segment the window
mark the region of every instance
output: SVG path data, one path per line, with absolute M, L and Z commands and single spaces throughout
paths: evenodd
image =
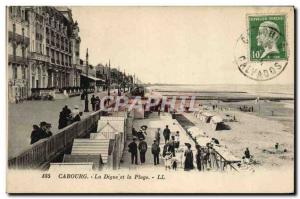
M 29 21 L 29 12 L 27 11 L 25 11 L 25 21 Z
M 22 79 L 26 79 L 26 70 L 24 65 L 22 68 Z
M 25 48 L 26 47 L 22 46 L 22 58 L 25 58 Z
M 17 79 L 17 66 L 13 64 L 12 66 L 13 72 L 13 79 Z
M 12 17 L 13 10 L 11 5 L 9 8 L 10 17 L 11 15 Z

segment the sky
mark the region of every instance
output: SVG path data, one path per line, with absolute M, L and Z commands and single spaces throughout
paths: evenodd
M 214 9 L 194 7 L 69 7 L 72 9 L 73 19 L 78 21 L 81 39 L 81 58 L 85 59 L 86 48 L 89 48 L 89 63 L 96 65 L 99 63 L 105 64 L 110 60 L 112 67 L 119 68 L 127 73 L 135 74 L 145 83 L 207 84 L 293 84 L 294 64 L 291 58 L 287 67 L 280 75 L 272 80 L 261 82 L 252 80 L 242 75 L 234 61 L 234 52 L 236 43 L 238 38 L 241 34 L 246 32 L 247 27 L 246 16 L 252 10 L 237 8 L 224 8 L 214 7 Z M 291 35 L 288 42 L 293 43 Z M 294 52 L 291 48 L 289 52 Z

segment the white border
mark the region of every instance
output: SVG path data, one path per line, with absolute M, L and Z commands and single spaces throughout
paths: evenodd
M 2 152 L 0 156 L 0 160 L 1 162 L 0 167 L 2 175 L 0 182 L 1 194 L 1 198 L 6 198 L 10 197 L 5 193 L 6 185 L 6 159 L 7 161 L 6 152 L 6 110 L 6 90 L 6 80 L 5 76 L 6 72 L 6 58 L 5 54 L 6 48 L 4 47 L 5 43 L 5 16 L 5 6 L 8 5 L 172 5 L 176 6 L 181 5 L 186 5 L 190 6 L 195 5 L 210 6 L 208 5 L 215 6 L 219 5 L 230 6 L 234 6 L 241 5 L 239 6 L 264 5 L 276 6 L 281 5 L 294 5 L 297 9 L 299 15 L 300 1 L 296 0 L 284 0 L 286 1 L 278 0 L 267 1 L 257 0 L 211 0 L 203 0 L 199 1 L 193 0 L 146 0 L 141 1 L 137 0 L 101 0 L 96 2 L 95 0 L 73 0 L 66 3 L 66 1 L 50 0 L 41 0 L 37 1 L 33 0 L 16 0 L 12 1 L 6 0 L 2 0 L 0 3 L 1 4 L 0 9 L 0 21 L 3 23 L 0 23 L 0 35 L 2 47 L 0 49 L 0 53 L 1 57 L 0 62 L 0 75 L 1 73 L 0 84 L 1 89 L 0 96 L 0 113 L 1 111 L 0 119 L 1 135 L 0 142 L 1 140 L 0 146 L 2 146 Z M 299 160 L 299 151 L 297 151 L 297 160 Z M 299 27 L 299 20 L 296 20 L 297 27 Z M 79 196 L 75 198 L 84 198 L 87 196 Z M 24 198 L 29 196 L 20 196 L 17 198 Z M 299 193 L 299 180 L 297 184 L 298 185 L 297 189 Z M 299 135 L 296 137 L 298 138 L 297 142 L 299 146 Z M 299 50 L 297 50 L 297 57 L 299 57 Z M 297 76 L 299 76 L 300 70 L 298 69 Z M 297 39 L 297 47 L 299 43 L 299 39 Z M 44 196 L 38 196 L 34 198 L 40 198 Z M 165 196 L 160 196 L 156 198 L 162 198 Z M 297 117 L 297 122 L 298 124 L 299 117 Z M 105 198 L 109 196 L 107 196 L 100 196 Z M 259 196 L 259 198 L 263 198 L 263 196 Z M 127 196 L 123 198 L 130 198 Z M 297 94 L 299 91 L 297 88 Z M 60 198 L 61 196 L 55 196 Z M 73 196 L 67 196 L 70 197 L 75 197 Z M 300 87 L 297 85 L 298 89 Z M 296 65 L 295 68 L 298 68 Z

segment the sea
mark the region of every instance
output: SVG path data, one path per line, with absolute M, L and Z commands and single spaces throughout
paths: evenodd
M 294 85 L 285 85 L 281 84 L 277 85 L 272 85 L 262 84 L 256 85 L 252 85 L 222 84 L 200 85 L 185 85 L 182 84 L 178 85 L 150 85 L 146 87 L 151 91 L 166 93 L 195 93 L 201 95 L 201 93 L 243 93 L 251 95 L 263 96 L 282 97 L 294 97 Z

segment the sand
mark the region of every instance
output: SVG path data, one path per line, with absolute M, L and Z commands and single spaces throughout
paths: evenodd
M 226 122 L 232 128 L 229 130 L 214 131 L 209 124 L 202 122 L 191 113 L 185 114 L 186 117 L 196 124 L 196 126 L 204 130 L 209 136 L 217 138 L 220 142 L 220 144 L 225 145 L 232 153 L 234 155 L 241 158 L 244 154 L 246 147 L 248 147 L 255 160 L 258 162 L 258 167 L 270 168 L 288 166 L 294 165 L 294 133 L 293 126 L 294 122 L 293 115 L 287 116 L 270 116 L 260 115 L 257 113 L 247 113 L 236 110 L 230 110 L 228 111 L 217 111 L 216 114 L 228 114 L 235 115 L 237 122 Z M 275 151 L 275 143 L 279 142 L 279 150 L 282 151 L 286 149 L 287 153 L 271 154 L 263 150 L 271 151 Z M 276 106 L 273 110 L 277 111 Z M 286 118 L 282 121 L 282 117 Z

